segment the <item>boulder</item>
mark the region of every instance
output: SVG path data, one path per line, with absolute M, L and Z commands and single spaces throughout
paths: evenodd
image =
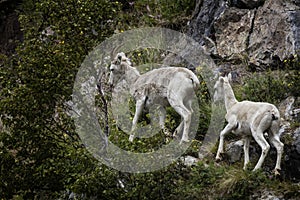
M 286 145 L 285 150 L 284 166 L 283 171 L 286 178 L 295 182 L 299 182 L 300 180 L 300 128 L 299 128 L 295 130 L 293 134 L 294 135 L 293 138 L 294 140 L 291 145 Z
M 183 156 L 182 158 L 181 156 L 181 161 L 185 164 L 183 165 L 190 166 L 196 165 L 197 162 L 199 162 L 199 158 L 196 158 L 192 156 Z
M 291 96 L 288 97 L 280 103 L 278 109 L 279 107 L 280 114 L 282 119 L 283 118 L 284 120 L 288 120 L 288 121 L 292 120 L 293 114 L 293 105 L 295 101 L 295 97 Z
M 226 149 L 226 153 L 228 157 L 230 163 L 234 163 L 240 160 L 241 160 L 241 158 L 243 151 L 243 140 L 239 140 L 234 142 L 233 142 L 227 145 Z

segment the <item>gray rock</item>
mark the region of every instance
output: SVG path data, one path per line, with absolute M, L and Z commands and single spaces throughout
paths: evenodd
M 291 145 L 286 144 L 288 145 L 287 146 L 285 149 L 285 165 L 283 171 L 285 175 L 288 179 L 293 181 L 298 182 L 300 181 L 300 127 L 298 127 L 293 133 L 293 141 Z
M 286 120 L 292 120 L 293 110 L 293 105 L 295 101 L 295 97 L 291 96 L 287 98 L 280 103 L 278 108 L 279 108 L 280 113 L 281 117 L 282 118 Z
M 214 29 L 213 24 L 215 20 L 219 17 L 226 7 L 226 2 L 223 0 L 213 0 L 215 1 L 207 0 L 203 0 L 195 9 L 194 15 L 189 26 L 188 33 L 189 37 L 190 36 L 202 45 L 209 45 L 210 41 L 205 38 L 211 38 L 209 39 L 214 40 Z
M 251 195 L 250 199 L 254 199 L 267 200 L 281 200 L 285 199 L 283 197 L 283 195 L 276 195 L 275 192 L 267 190 L 264 190 L 262 191 L 258 193 L 258 192 L 252 195 Z
M 190 156 L 183 156 L 185 157 L 181 157 L 182 162 L 183 160 L 184 165 L 189 166 L 195 165 L 199 160 L 200 159 Z
M 233 142 L 227 145 L 226 150 L 226 154 L 227 154 L 229 158 L 229 162 L 233 163 L 239 161 L 241 158 L 243 150 L 243 140 L 237 140 L 239 141 Z
M 296 129 L 294 133 L 295 142 L 294 140 L 293 144 L 295 147 L 296 152 L 300 155 L 300 127 Z
M 228 60 L 239 60 L 243 59 L 241 55 L 246 54 L 246 50 L 248 46 L 249 34 L 252 28 L 252 22 L 255 16 L 255 12 L 252 10 L 232 8 L 227 8 L 218 19 L 214 22 L 217 51 L 217 53 L 220 57 L 225 58 Z

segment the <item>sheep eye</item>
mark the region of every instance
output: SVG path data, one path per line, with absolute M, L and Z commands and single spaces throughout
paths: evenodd
M 112 72 L 116 69 L 110 69 L 111 73 Z

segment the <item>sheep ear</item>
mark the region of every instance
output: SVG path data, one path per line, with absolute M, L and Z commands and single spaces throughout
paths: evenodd
M 224 77 L 219 77 L 220 84 L 221 82 L 223 85 L 224 81 Z
M 117 63 L 118 65 L 121 64 L 122 56 L 120 55 L 118 55 L 117 59 Z
M 232 81 L 232 74 L 230 72 L 227 77 L 229 82 L 231 83 Z

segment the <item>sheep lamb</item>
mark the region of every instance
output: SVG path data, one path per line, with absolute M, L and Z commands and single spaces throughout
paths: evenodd
M 116 55 L 110 66 L 110 72 L 109 83 L 112 87 L 124 80 L 126 81 L 130 89 L 130 93 L 135 100 L 136 104 L 135 114 L 132 122 L 132 126 L 129 140 L 132 142 L 134 138 L 134 133 L 139 118 L 144 108 L 149 108 L 151 105 L 156 104 L 160 105 L 160 110 L 159 123 L 162 129 L 164 129 L 164 123 L 166 115 L 165 107 L 170 106 L 183 118 L 180 124 L 176 129 L 173 136 L 176 136 L 183 128 L 183 131 L 180 143 L 189 141 L 188 135 L 193 111 L 192 106 L 193 99 L 195 96 L 195 91 L 199 85 L 199 81 L 196 75 L 191 71 L 185 68 L 177 67 L 164 67 L 152 70 L 146 73 L 141 75 L 137 69 L 131 66 L 131 62 L 122 51 Z
M 228 123 L 225 128 L 221 131 L 219 144 L 216 159 L 221 161 L 221 154 L 224 153 L 224 136 L 231 132 L 239 134 L 243 137 L 244 143 L 243 147 L 244 151 L 244 170 L 249 162 L 249 147 L 251 136 L 252 136 L 262 149 L 261 155 L 256 165 L 253 170 L 255 171 L 261 167 L 270 148 L 270 146 L 264 137 L 264 133 L 268 133 L 269 141 L 273 144 L 277 151 L 277 159 L 274 171 L 276 175 L 280 174 L 281 164 L 281 160 L 284 144 L 280 140 L 279 130 L 280 126 L 280 115 L 278 109 L 273 104 L 261 102 L 243 101 L 240 102 L 236 100 L 235 96 L 229 81 L 231 78 L 231 73 L 226 77 L 219 77 L 214 87 L 215 91 L 214 96 L 214 101 L 224 100 L 227 113 L 226 114 L 225 118 Z

